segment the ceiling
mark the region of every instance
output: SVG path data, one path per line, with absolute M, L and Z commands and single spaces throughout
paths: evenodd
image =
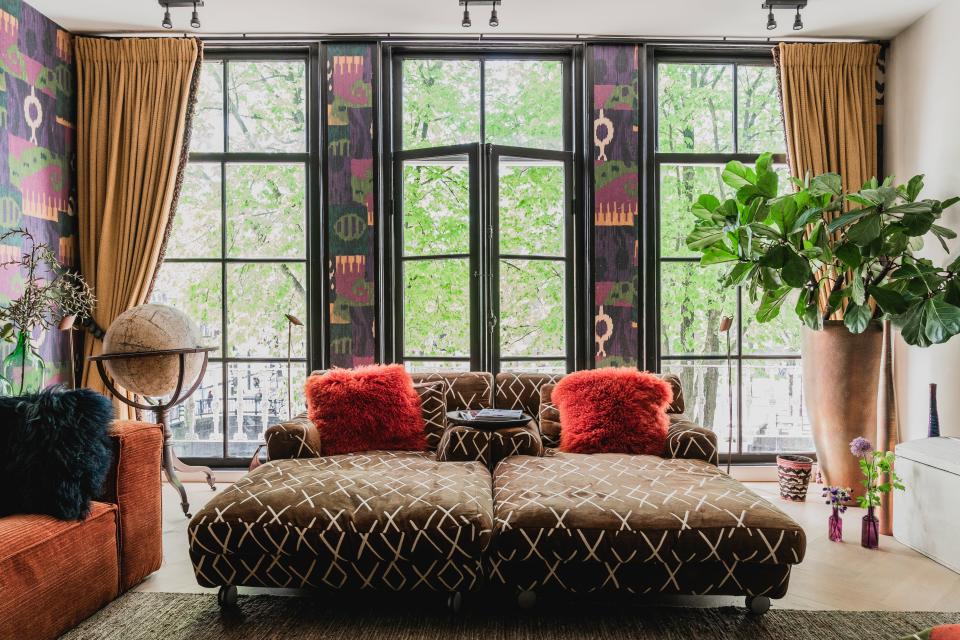
M 811 0 L 802 15 L 807 27 L 799 34 L 792 31 L 793 11 L 783 10 L 778 13 L 779 28 L 769 33 L 766 29 L 766 15 L 759 0 L 503 0 L 500 10 L 501 27 L 495 29 L 488 27 L 489 7 L 477 6 L 471 10 L 474 26 L 468 30 L 460 27 L 461 10 L 455 0 L 206 0 L 201 12 L 202 34 L 341 34 L 362 33 L 389 34 L 606 35 L 624 35 L 657 37 L 754 38 L 797 36 L 808 37 L 857 37 L 883 39 L 894 36 L 940 2 L 940 0 Z M 163 11 L 156 0 L 27 0 L 31 4 L 69 30 L 77 32 L 159 32 Z M 190 9 L 173 9 L 175 30 L 189 30 Z

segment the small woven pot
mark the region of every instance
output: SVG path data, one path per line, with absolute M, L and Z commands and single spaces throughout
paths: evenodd
M 813 461 L 810 457 L 797 455 L 779 455 L 777 459 L 779 484 L 781 498 L 788 501 L 801 502 L 805 501 L 813 465 Z

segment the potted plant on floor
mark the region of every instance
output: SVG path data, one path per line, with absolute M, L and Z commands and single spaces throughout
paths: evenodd
M 957 234 L 937 223 L 945 210 L 960 200 L 921 200 L 922 176 L 913 177 L 906 185 L 895 186 L 891 177 L 880 183 L 874 179 L 856 193 L 844 193 L 840 175 L 830 173 L 795 182 L 796 192 L 782 196 L 770 154 L 763 154 L 752 169 L 737 161 L 727 163 L 722 179 L 736 194 L 726 200 L 711 194 L 702 194 L 694 206 L 695 226 L 685 241 L 689 249 L 701 253 L 702 266 L 725 265 L 720 282 L 725 287 L 743 286 L 756 309 L 757 322 L 775 321 L 785 306 L 803 320 L 802 352 L 805 396 L 821 470 L 827 485 L 859 487 L 860 468 L 848 453 L 848 443 L 856 437 L 873 437 L 876 429 L 876 407 L 882 340 L 881 319 L 891 319 L 909 345 L 924 346 L 945 342 L 960 332 L 960 257 L 943 268 L 915 255 L 929 232 L 945 247 Z
M 0 245 L 18 239 L 23 244 L 20 257 L 0 263 L 0 268 L 18 268 L 23 280 L 23 292 L 0 310 L 0 339 L 16 344 L 3 361 L 3 369 L 0 375 L 0 394 L 8 395 L 12 393 L 18 395 L 38 391 L 44 387 L 46 365 L 33 340 L 33 333 L 38 330 L 48 330 L 58 326 L 65 317 L 81 321 L 89 315 L 95 303 L 94 293 L 79 274 L 64 267 L 46 243 L 38 242 L 28 230 L 20 228 L 0 233 Z M 74 363 L 69 366 L 72 375 Z

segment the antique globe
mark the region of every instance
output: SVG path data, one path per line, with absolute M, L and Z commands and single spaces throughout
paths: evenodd
M 147 304 L 125 311 L 111 324 L 104 338 L 104 353 L 108 354 L 194 348 L 201 347 L 199 330 L 194 322 L 183 312 L 165 305 Z M 117 384 L 132 393 L 145 397 L 158 398 L 169 395 L 175 391 L 180 373 L 179 355 L 167 355 L 106 360 L 105 364 L 108 371 Z M 188 389 L 198 377 L 204 360 L 204 353 L 192 353 L 185 357 L 183 377 L 183 388 Z

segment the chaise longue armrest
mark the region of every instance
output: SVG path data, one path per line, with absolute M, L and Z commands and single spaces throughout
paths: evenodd
M 100 496 L 101 501 L 116 504 L 118 511 L 118 540 L 120 563 L 120 591 L 126 591 L 160 568 L 162 561 L 162 536 L 161 463 L 164 438 L 162 427 L 157 424 L 132 421 L 117 421 L 112 426 L 109 434 L 112 442 L 113 460 Z
M 313 423 L 304 412 L 285 422 L 269 427 L 265 434 L 269 460 L 303 458 L 315 458 L 321 456 L 321 444 L 319 431 Z
M 683 415 L 670 415 L 670 424 L 666 447 L 663 457 L 668 458 L 701 460 L 714 465 L 719 465 L 718 447 L 717 435 L 713 432 L 692 422 Z

